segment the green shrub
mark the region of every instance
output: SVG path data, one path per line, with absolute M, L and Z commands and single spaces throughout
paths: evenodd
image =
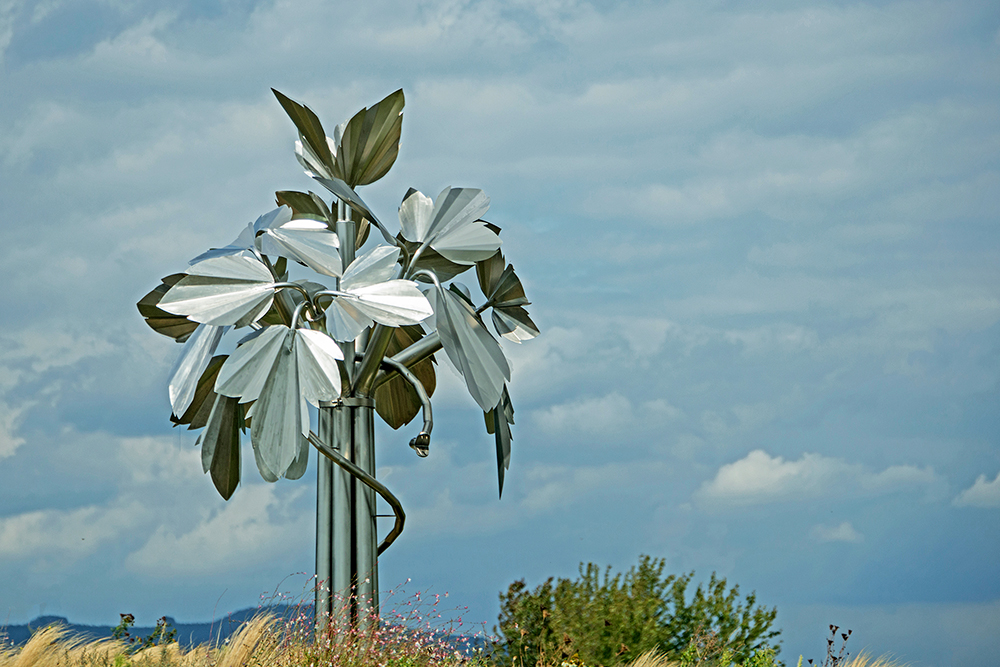
M 663 576 L 665 560 L 641 555 L 638 566 L 623 574 L 611 575 L 611 567 L 606 568 L 602 579 L 599 568 L 593 563 L 581 564 L 579 580 L 559 579 L 554 585 L 552 577 L 530 592 L 523 580 L 515 581 L 500 598 L 499 626 L 494 630 L 504 639 L 497 660 L 506 665 L 516 662 L 525 666 L 558 664 L 564 661 L 594 667 L 615 665 L 633 660 L 648 650 L 655 649 L 670 660 L 680 660 L 696 638 L 709 634 L 716 638 L 714 650 L 725 653 L 734 662 L 741 665 L 765 648 L 778 652 L 780 642 L 772 642 L 781 632 L 771 629 L 777 610 L 757 607 L 753 592 L 741 600 L 738 585 L 727 589 L 727 581 L 713 575 L 705 588 L 700 583 L 688 602 L 686 590 L 694 574 Z

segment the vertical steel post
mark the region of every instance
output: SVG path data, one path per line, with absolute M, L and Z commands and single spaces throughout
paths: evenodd
M 317 485 L 316 567 L 317 585 L 315 604 L 315 614 L 317 629 L 325 629 L 331 614 L 338 614 L 346 611 L 356 618 L 351 598 L 357 591 L 352 589 L 353 575 L 357 570 L 355 558 L 354 508 L 355 504 L 354 480 L 347 472 L 325 457 L 318 456 Z M 321 407 L 319 413 L 318 436 L 347 458 L 353 460 L 355 456 L 353 418 L 353 408 L 341 405 Z M 350 210 L 343 201 L 339 201 L 337 226 L 342 263 L 345 268 L 355 259 L 356 224 L 350 219 Z M 354 373 L 355 348 L 353 343 L 341 344 L 344 353 L 347 376 L 345 386 L 349 390 Z M 338 600 L 338 595 L 346 596 Z
M 355 509 L 354 516 L 355 526 L 357 569 L 356 573 L 360 628 L 368 629 L 378 613 L 378 587 L 376 563 L 377 552 L 376 515 L 376 496 L 374 490 L 355 479 Z M 375 476 L 374 419 L 374 401 L 366 398 L 354 398 L 358 405 L 352 408 L 354 424 L 354 462 L 371 476 Z

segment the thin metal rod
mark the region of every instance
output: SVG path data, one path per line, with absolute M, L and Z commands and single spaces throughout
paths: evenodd
M 341 467 L 360 480 L 380 495 L 390 506 L 394 513 L 393 515 L 375 515 L 379 517 L 395 517 L 393 528 L 382 541 L 377 548 L 377 554 L 381 555 L 397 539 L 404 529 L 406 517 L 402 504 L 394 494 L 382 483 L 359 468 L 335 450 L 331 448 L 315 433 L 311 431 L 309 437 L 309 441 L 316 449 L 333 463 Z
M 438 331 L 433 331 L 389 359 L 406 367 L 411 368 L 421 361 L 430 357 L 443 348 Z M 372 392 L 393 377 L 396 372 L 395 370 L 382 370 L 376 376 L 372 386 Z

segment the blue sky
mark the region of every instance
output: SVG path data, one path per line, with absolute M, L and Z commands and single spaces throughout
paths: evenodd
M 408 529 L 381 561 L 383 588 L 411 578 L 410 590 L 448 591 L 469 622 L 496 622 L 498 592 L 515 580 L 574 575 L 581 560 L 626 569 L 643 553 L 665 558 L 671 572 L 718 573 L 778 610 L 786 660 L 823 656 L 827 623 L 854 629 L 853 647 L 931 666 L 987 664 L 1000 648 L 1000 361 L 1000 8 L 993 2 L 802 3 L 509 1 L 96 2 L 0 0 L 0 260 L 6 284 L 0 295 L 0 618 L 18 624 L 43 613 L 110 625 L 126 610 L 148 623 L 163 614 L 194 622 L 253 604 L 268 590 L 300 591 L 312 566 L 314 476 L 267 485 L 246 461 L 243 484 L 226 504 L 201 472 L 194 434 L 169 428 L 166 380 L 180 348 L 145 327 L 134 302 L 204 249 L 228 243 L 246 223 L 272 208 L 274 190 L 310 188 L 292 153 L 294 130 L 269 90 L 272 86 L 314 108 L 329 128 L 402 86 L 407 96 L 400 157 L 388 176 L 361 193 L 388 222 L 409 186 L 433 195 L 448 185 L 483 188 L 543 333 L 539 339 L 505 348 L 514 365 L 515 447 L 503 499 L 497 500 L 493 446 L 475 404 L 442 365 L 432 456 L 419 461 L 406 446 L 414 427 L 379 431 L 378 474 L 404 502 Z

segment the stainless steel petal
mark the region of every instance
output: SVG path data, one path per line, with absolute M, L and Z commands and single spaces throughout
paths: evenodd
M 333 339 L 319 331 L 300 329 L 296 331 L 295 349 L 301 393 L 303 398 L 319 408 L 319 401 L 332 401 L 339 397 L 341 390 L 341 378 L 338 360 L 343 359 L 343 352 Z
M 494 308 L 492 312 L 492 319 L 497 332 L 503 337 L 516 343 L 520 343 L 538 336 L 540 332 L 528 315 L 526 310 L 518 306 L 513 307 Z
M 276 228 L 269 229 L 263 236 L 273 242 L 277 254 L 299 262 L 319 273 L 333 277 L 339 277 L 343 271 L 337 235 L 328 229 L 325 223 L 305 218 L 294 220 Z
M 266 482 L 273 483 L 277 481 L 279 477 L 269 468 L 263 459 L 257 444 L 252 441 L 252 446 L 254 453 L 255 460 L 258 470 L 262 477 Z
M 294 480 L 301 478 L 307 470 L 310 446 L 310 444 L 307 436 L 304 436 L 300 439 L 299 452 L 295 459 L 285 473 L 285 479 Z
M 327 330 L 336 341 L 343 342 L 353 341 L 367 328 L 374 325 L 373 320 L 355 307 L 354 301 L 344 298 L 336 298 L 326 311 L 326 318 Z
M 471 222 L 464 225 L 454 227 L 440 235 L 438 235 L 430 246 L 447 259 L 453 262 L 470 265 L 493 256 L 502 244 L 500 237 L 484 224 L 476 222 Z
M 185 344 L 181 354 L 173 369 L 168 387 L 168 392 L 172 410 L 174 415 L 183 415 L 191 404 L 199 380 L 212 357 L 227 327 L 222 327 L 200 324 Z
M 375 321 L 388 326 L 396 326 L 417 324 L 434 313 L 426 298 L 413 281 L 405 280 L 391 280 L 352 290 L 351 294 L 358 299 L 343 298 L 338 300 L 347 302 Z
M 293 352 L 294 333 L 285 327 L 284 336 L 276 360 L 255 404 L 251 428 L 251 439 L 260 453 L 261 459 L 275 475 L 282 477 L 298 454 L 302 427 L 302 403 L 299 388 L 297 366 Z
M 158 305 L 161 309 L 174 314 L 183 315 L 194 321 L 219 326 L 229 325 L 242 326 L 261 317 L 269 309 L 274 293 L 274 281 L 269 269 L 251 253 L 246 251 L 239 254 L 210 258 L 188 268 L 187 275 L 170 288 Z
M 286 337 L 291 330 L 281 324 L 265 328 L 262 333 L 237 348 L 227 360 L 220 371 L 215 387 L 216 393 L 240 399 L 241 404 L 258 399 L 265 383 L 275 364 Z
M 470 188 L 445 188 L 436 199 L 432 216 L 432 220 L 424 240 L 430 239 L 432 246 L 435 239 L 453 229 L 460 227 L 477 220 L 488 210 L 490 201 L 482 190 Z
M 449 358 L 461 372 L 471 395 L 484 411 L 491 411 L 499 402 L 504 384 L 510 379 L 510 368 L 498 344 L 480 323 L 474 312 L 462 298 L 448 291 L 441 290 L 436 301 L 438 330 L 445 350 Z
M 397 263 L 400 252 L 399 247 L 387 246 L 379 246 L 354 260 L 344 272 L 339 289 L 345 292 L 352 292 L 359 288 L 390 280 L 394 277 L 397 271 Z
M 411 188 L 403 200 L 399 208 L 399 215 L 402 237 L 411 242 L 423 242 L 427 237 L 427 233 L 430 227 L 434 206 L 433 200 L 422 193 Z
M 238 254 L 243 251 L 252 248 L 254 244 L 254 234 L 253 223 L 249 223 L 237 238 L 231 243 L 226 246 L 219 248 L 213 248 L 190 260 L 189 265 L 195 264 L 210 258 Z

